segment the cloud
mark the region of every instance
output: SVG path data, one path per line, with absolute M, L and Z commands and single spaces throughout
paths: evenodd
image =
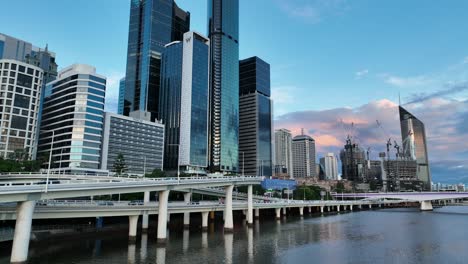
M 353 135 L 355 141 L 364 149 L 371 147 L 371 158 L 376 158 L 379 152 L 386 151 L 386 142 L 389 137 L 401 143 L 401 134 L 399 121 L 398 106 L 393 102 L 383 99 L 352 108 L 338 108 L 315 111 L 303 111 L 291 112 L 277 117 L 275 121 L 275 128 L 287 128 L 295 135 L 299 134 L 302 127 L 316 140 L 317 156 L 320 157 L 329 152 L 337 154 L 343 147 L 348 134 Z M 405 105 L 405 108 L 425 123 L 430 163 L 434 163 L 433 177 L 439 181 L 443 181 L 444 177 L 453 171 L 442 165 L 451 162 L 453 170 L 458 169 L 456 175 L 462 175 L 458 170 L 466 172 L 468 167 L 468 128 L 466 120 L 468 120 L 468 101 L 442 98 L 432 98 L 415 104 Z M 382 124 L 383 129 L 377 126 L 376 119 Z M 392 149 L 392 157 L 396 151 Z M 447 163 L 440 163 L 441 159 Z M 468 184 L 468 173 L 466 178 Z
M 276 0 L 275 2 L 279 7 L 280 9 L 291 17 L 300 19 L 310 23 L 315 24 L 320 23 L 325 18 L 329 16 L 339 14 L 347 9 L 346 0 Z
M 107 77 L 106 96 L 105 112 L 106 111 L 116 113 L 118 108 L 119 87 L 119 83 L 120 79 L 124 77 L 125 74 L 124 74 L 120 72 L 112 71 L 111 71 L 106 74 L 103 75 Z
M 387 83 L 394 86 L 401 87 L 412 87 L 426 85 L 431 82 L 431 78 L 430 80 L 427 76 L 419 75 L 421 76 L 404 77 L 387 74 L 380 74 L 379 76 Z
M 369 70 L 368 69 L 364 69 L 364 70 L 359 71 L 355 73 L 355 79 L 360 79 L 369 73 Z
M 435 92 L 429 93 L 424 93 L 414 94 L 410 96 L 409 101 L 407 104 L 417 103 L 425 101 L 430 99 L 442 97 L 459 93 L 468 90 L 468 82 L 463 82 L 459 83 L 446 85 L 446 88 Z

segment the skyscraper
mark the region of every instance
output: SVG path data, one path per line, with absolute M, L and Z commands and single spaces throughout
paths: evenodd
M 240 61 L 239 66 L 240 79 L 239 96 L 239 170 L 245 174 L 250 175 L 272 176 L 272 110 L 271 112 L 272 104 L 270 97 L 270 65 L 257 57 L 253 57 Z
M 0 133 L 0 158 L 10 158 L 15 151 L 20 151 L 26 154 L 28 159 L 34 158 L 36 152 L 37 140 L 36 136 L 39 118 L 40 100 L 42 92 L 43 70 L 40 68 L 20 61 L 8 59 L 0 59 L 0 125 L 1 129 Z
M 238 172 L 238 139 L 239 117 L 239 27 L 239 0 L 208 0 L 208 32 L 211 44 L 210 95 L 211 100 L 210 133 L 210 166 L 212 171 Z
M 424 190 L 430 190 L 431 186 L 431 177 L 428 158 L 426 138 L 425 129 L 424 123 L 418 119 L 404 108 L 399 106 L 400 123 L 401 127 L 401 132 L 403 144 L 403 155 L 417 161 L 417 175 L 418 179 L 424 183 Z
M 276 129 L 275 132 L 275 172 L 276 176 L 285 175 L 283 174 L 289 175 L 290 178 L 294 177 L 293 172 L 292 146 L 292 136 L 290 131 L 286 129 Z
M 359 144 L 354 143 L 349 136 L 346 141 L 344 148 L 340 153 L 340 157 L 342 165 L 342 179 L 358 182 L 362 182 L 364 180 L 363 176 L 363 169 L 366 163 L 365 160 L 365 154 L 363 150 L 357 145 Z
M 106 78 L 97 74 L 94 67 L 83 64 L 75 64 L 60 70 L 57 80 L 47 84 L 45 92 L 38 151 L 38 155 L 47 155 L 52 150 L 52 159 L 51 168 L 60 169 L 69 172 L 97 171 L 100 167 L 101 146 L 103 131 L 104 107 L 106 84 Z
M 150 112 L 152 121 L 159 118 L 160 66 L 161 64 L 161 56 L 165 45 L 173 41 L 182 40 L 183 33 L 189 31 L 190 25 L 190 14 L 179 8 L 173 0 L 132 0 L 131 4 L 129 30 L 127 61 L 125 90 L 123 114 L 128 116 L 130 112 L 139 110 Z
M 186 32 L 182 41 L 177 41 L 167 44 L 162 57 L 160 107 L 161 119 L 166 127 L 165 154 L 165 170 L 177 171 L 179 166 L 183 173 L 197 174 L 205 173 L 208 166 L 208 150 L 209 84 L 209 39 L 195 32 Z
M 315 144 L 315 140 L 309 136 L 305 135 L 299 135 L 294 137 L 292 141 L 292 146 L 293 168 L 293 173 L 294 177 L 316 177 L 316 161 Z
M 322 167 L 324 171 L 324 179 L 327 180 L 337 180 L 338 178 L 338 169 L 337 160 L 336 156 L 332 153 L 326 153 L 328 154 L 324 157 L 320 158 L 320 164 Z

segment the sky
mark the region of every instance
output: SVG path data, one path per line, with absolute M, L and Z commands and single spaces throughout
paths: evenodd
M 401 142 L 397 108 L 400 96 L 403 105 L 426 124 L 433 181 L 451 183 L 468 182 L 468 37 L 466 33 L 468 2 L 463 0 L 444 1 L 406 0 L 240 0 L 240 59 L 256 55 L 271 64 L 271 85 L 276 128 L 289 128 L 296 136 L 302 128 L 316 140 L 318 157 L 328 152 L 337 153 L 344 143 L 347 134 L 353 134 L 364 149 L 370 147 L 372 155 L 384 150 L 388 137 Z M 130 0 L 81 0 L 78 5 L 76 0 L 17 0 L 8 2 L 8 11 L 0 15 L 0 32 L 32 43 L 43 48 L 47 43 L 50 50 L 56 52 L 59 69 L 74 63 L 86 63 L 96 67 L 98 73 L 107 76 L 106 110 L 116 111 L 118 92 L 118 80 L 125 75 Z M 177 5 L 191 13 L 191 29 L 206 35 L 207 0 L 177 0 Z M 377 126 L 376 119 L 381 122 L 383 129 Z

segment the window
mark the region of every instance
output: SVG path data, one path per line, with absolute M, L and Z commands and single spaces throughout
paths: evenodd
M 17 81 L 17 85 L 23 86 L 28 88 L 32 88 L 32 77 L 19 73 L 18 76 Z
M 14 106 L 24 108 L 29 109 L 29 104 L 30 98 L 27 96 L 16 94 L 15 93 Z
M 27 118 L 13 115 L 11 119 L 11 128 L 20 129 L 26 130 L 27 128 Z

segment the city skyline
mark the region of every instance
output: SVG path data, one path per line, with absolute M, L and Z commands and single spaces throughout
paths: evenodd
M 447 5 L 437 14 L 435 4 L 427 3 L 418 11 L 418 1 L 406 4 L 404 11 L 395 8 L 399 3 L 384 3 L 380 10 L 370 2 L 355 4 L 344 1 L 333 1 L 334 4 L 325 5 L 320 1 L 311 3 L 300 1 L 259 1 L 251 4 L 241 0 L 240 47 L 240 60 L 254 54 L 262 57 L 272 65 L 272 96 L 275 103 L 275 128 L 286 127 L 296 135 L 302 127 L 317 141 L 318 157 L 328 152 L 338 153 L 335 148 L 344 146 L 344 130 L 339 123 L 340 118 L 349 124 L 354 121 L 362 145 L 374 145 L 374 154 L 383 149 L 385 138 L 374 123 L 377 119 L 381 121 L 391 136 L 400 140 L 396 104 L 398 92 L 402 94 L 403 103 L 410 101 L 417 102 L 406 107 L 425 123 L 428 136 L 429 154 L 435 181 L 446 181 L 440 176 L 447 174 L 463 176 L 467 171 L 467 143 L 463 139 L 467 137 L 464 121 L 467 117 L 466 74 L 468 53 L 463 46 L 467 37 L 462 35 L 453 26 L 466 20 L 463 15 L 464 3 Z M 58 63 L 61 69 L 75 62 L 87 63 L 96 66 L 102 74 L 108 76 L 108 100 L 107 110 L 116 111 L 118 91 L 118 81 L 124 74 L 126 42 L 128 31 L 129 2 L 123 0 L 112 10 L 114 14 L 104 13 L 108 21 L 96 21 L 96 28 L 86 27 L 86 23 L 78 24 L 61 19 L 68 27 L 76 29 L 84 35 L 67 39 L 63 35 L 64 29 L 57 35 L 51 30 L 46 37 L 35 35 L 32 20 L 35 16 L 27 10 L 22 14 L 31 16 L 16 25 L 5 23 L 11 15 L 7 14 L 0 20 L 9 28 L 0 28 L 0 32 L 44 46 L 48 43 L 50 48 L 59 54 Z M 181 0 L 176 3 L 191 14 L 192 30 L 206 33 L 206 6 Z M 271 45 L 273 27 L 280 22 L 272 22 L 272 14 L 281 14 L 280 21 L 285 24 L 275 32 L 283 35 L 293 24 L 296 28 L 285 39 L 292 39 L 297 48 L 277 56 L 285 41 L 276 33 L 277 44 Z M 379 12 L 386 12 L 384 17 L 379 20 L 385 34 L 379 33 L 374 47 L 359 48 L 359 44 L 368 39 L 366 34 L 375 33 L 376 29 L 366 24 L 379 16 Z M 107 26 L 106 37 L 112 40 L 109 52 L 83 40 L 101 36 L 95 34 Z M 256 37 L 247 26 L 253 19 L 266 29 L 264 38 Z M 387 21 L 394 12 L 401 13 L 398 17 L 415 12 L 421 23 L 414 18 L 406 18 L 404 22 Z M 297 32 L 307 27 L 316 40 L 302 44 Z M 265 9 L 264 22 L 252 15 L 254 8 L 269 2 L 274 3 Z M 329 48 L 323 48 L 331 42 L 339 42 L 349 38 L 351 33 L 355 34 L 349 48 L 333 45 Z M 344 31 L 343 26 L 351 17 L 357 20 L 347 36 L 337 36 Z M 94 51 L 74 49 L 74 45 L 82 46 L 91 44 Z M 94 11 L 78 6 L 75 15 Z M 120 29 L 111 29 L 109 25 L 116 22 L 124 24 Z M 11 3 L 11 9 L 21 8 L 22 1 Z M 326 29 L 337 29 L 337 34 L 327 36 Z M 94 8 L 103 13 L 104 1 Z M 52 8 L 58 10 L 67 6 L 64 2 Z M 366 11 L 367 17 L 358 19 L 357 14 Z M 444 27 L 436 27 L 435 23 L 444 21 Z M 307 46 L 304 58 L 298 56 Z M 328 55 L 326 64 L 320 52 Z M 343 93 L 343 96 L 328 96 L 334 93 Z M 446 52 L 441 52 L 445 46 L 452 47 Z M 384 54 L 387 49 L 394 58 Z M 125 52 L 116 53 L 114 49 L 121 49 Z M 123 36 L 124 42 L 114 36 Z M 457 176 L 455 182 L 464 180 Z M 332 48 L 337 52 L 330 56 Z M 387 45 L 382 42 L 392 39 Z M 25 22 L 28 27 L 20 28 Z M 431 23 L 431 16 L 437 18 Z M 399 44 L 392 49 L 391 44 Z M 270 28 L 264 26 L 270 22 Z M 428 28 L 435 32 L 426 32 Z M 362 52 L 368 49 L 368 55 Z M 433 55 L 427 60 L 427 54 Z M 288 61 L 289 56 L 295 59 Z M 387 58 L 380 61 L 381 56 Z

